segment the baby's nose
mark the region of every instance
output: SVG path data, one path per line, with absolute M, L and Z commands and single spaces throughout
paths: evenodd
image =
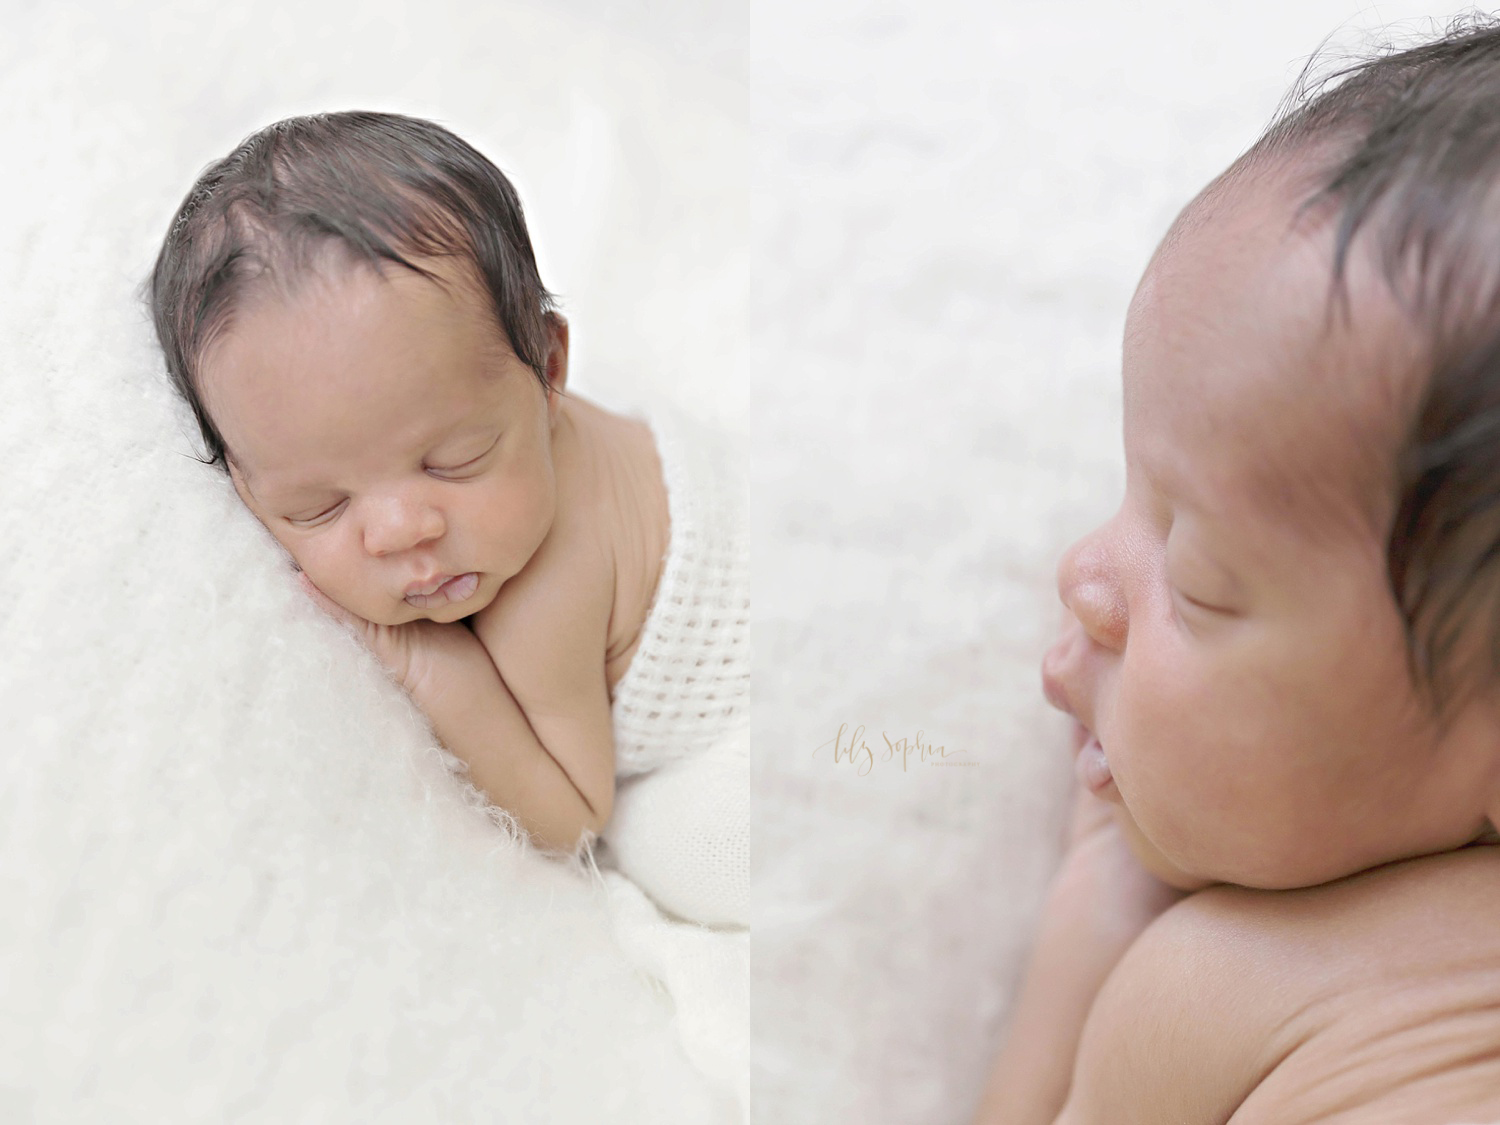
M 404 497 L 389 497 L 371 505 L 364 528 L 364 544 L 368 553 L 377 557 L 408 550 L 439 537 L 445 532 L 445 521 L 441 512 L 435 506 Z
M 1058 586 L 1061 599 L 1076 618 L 1090 639 L 1104 648 L 1114 651 L 1123 651 L 1128 631 L 1128 608 L 1119 574 L 1103 537 L 1097 532 L 1074 544 L 1064 555 L 1058 567 Z

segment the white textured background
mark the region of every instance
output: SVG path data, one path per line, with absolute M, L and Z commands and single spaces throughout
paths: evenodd
M 559 865 L 520 851 L 459 797 L 419 716 L 358 643 L 297 593 L 283 556 L 221 478 L 196 463 L 190 416 L 172 399 L 134 286 L 145 276 L 173 213 L 201 169 L 257 128 L 288 114 L 359 107 L 434 116 L 512 172 L 528 209 L 544 275 L 575 323 L 574 387 L 609 405 L 661 393 L 696 414 L 742 428 L 749 395 L 743 359 L 748 193 L 742 22 L 643 5 L 579 2 L 576 18 L 554 5 L 316 1 L 303 3 L 6 4 L 0 39 L 0 529 L 5 541 L 0 612 L 0 1122 L 680 1122 L 733 1120 L 677 1044 L 671 1002 L 620 953 L 594 889 Z
M 1262 4 L 981 3 L 976 0 L 757 0 L 752 21 L 754 477 L 757 811 L 753 1009 L 755 1114 L 759 1125 L 943 1125 L 969 1119 L 990 1063 L 1056 849 L 1068 781 L 1061 723 L 1040 700 L 1037 665 L 1057 623 L 1052 567 L 1065 545 L 1115 508 L 1122 483 L 1117 359 L 1124 312 L 1140 271 L 1177 210 L 1254 139 L 1305 59 L 1331 31 L 1358 47 L 1358 29 L 1457 8 L 1328 0 L 1271 0 Z M 967 769 L 879 761 L 881 731 L 967 750 Z M 864 776 L 822 747 L 843 723 L 864 724 L 877 760 Z

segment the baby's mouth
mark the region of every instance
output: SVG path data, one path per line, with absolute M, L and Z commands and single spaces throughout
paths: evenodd
M 1078 780 L 1091 792 L 1098 796 L 1105 796 L 1105 790 L 1112 788 L 1112 772 L 1103 748 L 1097 736 L 1090 733 L 1075 757 L 1075 769 Z
M 406 603 L 417 608 L 436 608 L 450 603 L 463 601 L 472 596 L 477 588 L 479 577 L 476 572 L 471 572 L 443 580 L 407 594 L 404 599 Z

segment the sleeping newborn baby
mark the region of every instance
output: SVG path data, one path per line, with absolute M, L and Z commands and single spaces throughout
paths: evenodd
M 542 285 L 518 199 L 510 182 L 474 148 L 433 123 L 390 114 L 342 113 L 290 119 L 261 130 L 205 172 L 178 212 L 149 281 L 153 317 L 174 385 L 193 409 L 212 463 L 227 472 L 240 499 L 294 560 L 304 589 L 328 613 L 353 627 L 426 715 L 441 743 L 466 765 L 470 781 L 541 849 L 573 854 L 613 825 L 618 778 L 684 768 L 715 790 L 651 829 L 648 846 L 620 849 L 639 861 L 634 876 L 670 910 L 712 924 L 742 924 L 748 889 L 748 795 L 722 792 L 734 769 L 701 769 L 744 713 L 748 689 L 747 592 L 740 516 L 727 459 L 665 406 L 650 421 L 619 415 L 566 392 L 569 329 Z
M 1285 112 L 1257 143 L 1186 208 L 1153 256 L 1128 311 L 1123 357 L 1126 490 L 1119 512 L 1065 554 L 1058 577 L 1070 624 L 1043 664 L 1047 698 L 1075 718 L 1076 804 L 1069 849 L 1045 905 L 1035 951 L 977 1120 L 996 1123 L 1359 1122 L 1423 1125 L 1500 1121 L 1500 699 L 1500 27 L 1467 26 L 1437 42 L 1363 63 Z

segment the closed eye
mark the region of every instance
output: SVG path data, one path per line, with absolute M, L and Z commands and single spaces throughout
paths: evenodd
M 1224 616 L 1234 616 L 1236 611 L 1229 608 L 1200 600 L 1186 593 L 1178 588 L 1174 587 L 1174 592 L 1178 598 L 1195 609 L 1202 612 Z
M 284 517 L 288 523 L 298 526 L 312 526 L 325 521 L 325 517 L 330 517 L 343 507 L 344 501 L 341 500 L 334 505 L 312 516 L 303 518 Z
M 492 444 L 477 456 L 459 465 L 447 469 L 428 465 L 425 470 L 430 474 L 446 480 L 464 480 L 479 474 L 474 472 L 498 444 L 501 435 L 497 435 Z M 343 506 L 345 501 L 341 500 L 336 504 L 312 516 L 299 518 L 283 517 L 287 523 L 301 527 L 316 526 L 331 519 Z M 464 475 L 453 477 L 455 473 Z
M 499 435 L 483 453 L 459 465 L 446 468 L 434 466 L 427 466 L 427 471 L 431 474 L 448 474 L 463 473 L 467 470 L 475 468 L 485 459 L 498 443 Z

